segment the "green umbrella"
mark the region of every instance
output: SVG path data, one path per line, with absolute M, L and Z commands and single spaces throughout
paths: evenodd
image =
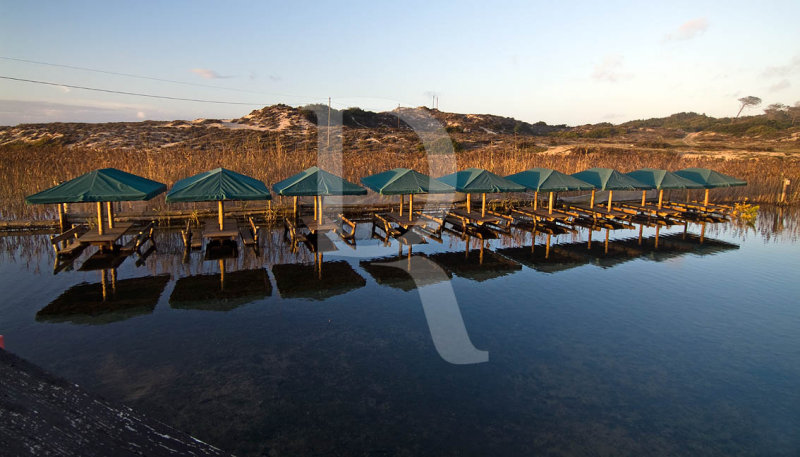
M 278 195 L 295 197 L 295 213 L 296 211 L 296 197 L 303 196 L 315 196 L 315 205 L 319 211 L 319 220 L 315 209 L 314 219 L 321 221 L 322 217 L 322 196 L 337 195 L 363 195 L 367 193 L 366 189 L 342 178 L 320 169 L 316 165 L 273 185 L 273 189 Z M 320 198 L 318 205 L 316 198 Z
M 532 168 L 522 172 L 506 176 L 507 179 L 536 192 L 535 202 L 538 201 L 538 192 L 542 191 L 550 193 L 549 204 L 549 212 L 552 213 L 553 205 L 553 193 L 560 191 L 593 190 L 595 186 L 574 177 L 549 168 Z M 536 202 L 534 208 L 536 209 Z
M 592 168 L 570 175 L 595 186 L 596 189 L 609 191 L 608 204 L 609 211 L 611 210 L 612 200 L 614 190 L 632 190 L 653 189 L 653 186 L 640 182 L 635 179 L 610 168 Z M 595 190 L 592 190 L 590 207 L 594 207 Z
M 648 184 L 659 190 L 658 209 L 662 207 L 664 189 L 693 189 L 702 188 L 703 186 L 695 182 L 674 173 L 661 169 L 647 168 L 643 168 L 627 173 L 627 175 L 643 183 Z M 646 191 L 643 191 L 643 196 L 642 205 L 644 205 L 645 195 Z
M 467 194 L 467 212 L 471 211 L 470 202 L 470 194 L 475 193 L 482 193 L 482 216 L 485 216 L 486 198 L 486 193 L 524 192 L 525 187 L 491 172 L 483 169 L 475 168 L 470 168 L 441 177 L 439 180 L 444 183 L 454 187 L 457 191 Z
M 224 168 L 218 168 L 180 180 L 175 183 L 166 196 L 166 202 L 178 202 L 218 201 L 220 231 L 223 229 L 223 200 L 270 200 L 271 196 L 267 187 L 262 181 Z
M 361 178 L 361 183 L 376 192 L 382 195 L 401 195 L 400 210 L 400 214 L 402 217 L 403 207 L 403 196 L 409 194 L 409 220 L 412 220 L 413 210 L 413 194 L 441 193 L 450 193 L 455 192 L 455 188 L 447 184 L 445 184 L 431 177 L 407 168 L 396 168 L 384 172 Z
M 107 201 L 109 221 L 109 227 L 113 229 L 113 216 L 111 208 L 111 202 L 118 201 L 131 201 L 148 200 L 165 191 L 166 187 L 164 184 L 113 168 L 106 168 L 93 171 L 48 189 L 26 197 L 26 202 L 30 204 L 59 204 L 59 213 L 60 223 L 63 229 L 63 209 L 60 204 L 65 203 L 75 203 L 96 202 L 98 213 L 98 233 L 103 234 L 102 203 Z
M 748 182 L 705 168 L 687 168 L 675 172 L 675 174 L 699 184 L 705 189 L 704 206 L 708 206 L 709 189 L 714 188 L 725 187 L 746 186 Z

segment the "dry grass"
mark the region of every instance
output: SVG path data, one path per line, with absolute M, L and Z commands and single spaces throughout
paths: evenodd
M 28 206 L 24 202 L 25 196 L 97 168 L 114 167 L 169 184 L 193 174 L 222 166 L 256 177 L 270 185 L 316 163 L 316 135 L 294 140 L 275 136 L 266 140 L 219 146 L 204 150 L 181 148 L 157 150 L 100 150 L 41 145 L 0 147 L 0 193 L 3 201 L 0 220 L 53 218 L 53 210 L 49 205 Z M 796 182 L 800 176 L 800 158 L 767 156 L 725 160 L 665 151 L 638 150 L 630 146 L 626 148 L 588 148 L 576 147 L 562 154 L 519 151 L 512 147 L 471 149 L 457 153 L 457 168 L 482 167 L 503 175 L 514 173 L 532 167 L 550 167 L 566 173 L 572 173 L 595 166 L 615 168 L 625 173 L 644 166 L 672 170 L 688 167 L 706 167 L 747 180 L 748 187 L 712 190 L 712 198 L 719 201 L 738 201 L 745 198 L 758 203 L 774 203 L 778 200 L 784 175 L 794 180 L 787 199 L 791 203 L 800 202 L 800 188 Z M 429 172 L 427 157 L 415 148 L 410 152 L 397 152 L 396 148 L 367 152 L 353 149 L 346 141 L 342 170 L 346 178 L 356 182 L 360 177 L 401 166 Z M 159 212 L 167 212 L 162 196 L 150 202 L 126 204 L 123 208 L 145 208 Z

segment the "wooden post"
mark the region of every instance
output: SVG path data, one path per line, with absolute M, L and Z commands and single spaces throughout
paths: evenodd
M 221 200 L 219 201 L 218 202 L 218 219 L 220 231 L 224 230 L 223 221 L 223 201 Z
M 314 199 L 314 214 L 313 216 L 314 220 L 317 220 L 318 208 L 318 196 L 314 196 L 313 201 Z
M 704 238 L 706 226 L 706 222 L 705 221 L 700 225 L 702 226 L 701 230 L 700 241 L 701 245 L 704 241 Z
M 787 191 L 789 186 L 791 182 L 788 178 L 784 178 L 783 180 L 782 189 L 779 201 L 780 204 L 785 204 L 786 202 Z
M 400 205 L 399 216 L 403 216 L 404 199 L 404 195 L 402 193 L 400 196 Z
M 102 202 L 97 202 L 97 206 L 98 226 L 98 234 L 103 235 L 104 231 L 103 224 L 103 213 Z
M 218 262 L 220 270 L 220 290 L 224 292 L 225 272 L 225 266 L 224 259 L 219 259 Z
M 660 190 L 659 190 L 658 209 L 660 209 L 662 208 L 663 198 L 663 189 L 662 189 Z
M 546 246 L 545 259 L 548 259 L 549 257 L 550 248 L 551 238 L 551 234 L 549 233 L 548 232 L 546 242 Z
M 589 230 L 588 242 L 587 249 L 591 249 L 592 239 L 593 228 L 590 227 Z
M 319 195 L 321 196 L 318 196 L 319 200 L 319 205 L 318 203 L 319 209 L 319 216 L 318 221 L 321 225 L 322 224 L 323 218 L 323 196 Z
M 412 221 L 413 211 L 413 194 L 410 194 L 409 197 L 409 205 L 408 216 L 409 221 Z
M 104 302 L 106 301 L 107 297 L 107 271 L 108 270 L 104 269 L 101 272 L 101 280 L 102 298 Z
M 549 200 L 548 213 L 551 214 L 552 214 L 554 201 L 554 194 L 555 193 L 551 192 L 549 194 Z
M 481 217 L 485 217 L 486 203 L 486 194 L 484 193 L 482 193 L 482 206 Z
M 703 209 L 706 210 L 708 205 L 709 195 L 709 189 L 705 189 L 704 204 Z
M 644 190 L 643 189 L 642 194 L 641 206 L 645 206 L 646 202 L 646 190 Z
M 113 229 L 113 211 L 112 202 L 108 201 L 110 202 L 106 202 L 107 207 L 108 223 L 108 227 L 109 229 Z
M 466 195 L 466 209 L 468 213 L 471 212 L 471 200 L 470 195 L 468 192 Z
M 594 188 L 591 193 L 590 206 L 591 209 L 593 209 L 595 198 L 595 194 L 596 190 Z
M 60 204 L 57 204 L 58 209 L 59 221 L 60 232 L 62 233 L 65 231 L 64 210 L 63 204 L 59 203 Z
M 608 200 L 608 211 L 611 211 L 612 207 L 612 203 L 613 191 L 611 190 L 609 191 Z
M 656 226 L 655 245 L 655 249 L 658 249 L 659 239 L 660 227 L 662 226 L 658 225 Z
M 295 196 L 293 198 L 293 215 L 296 220 L 297 214 L 297 206 L 298 198 L 299 197 Z
M 604 248 L 604 253 L 607 254 L 608 252 L 609 236 L 610 230 L 607 228 L 606 230 Z
M 643 224 L 640 224 L 638 236 L 638 244 L 641 245 L 642 243 L 643 228 Z
M 116 268 L 112 268 L 111 271 L 111 285 L 112 295 L 115 295 L 116 291 L 116 276 L 117 276 L 116 272 Z
M 535 212 L 536 211 L 538 207 L 538 191 L 535 191 L 534 206 L 533 208 Z

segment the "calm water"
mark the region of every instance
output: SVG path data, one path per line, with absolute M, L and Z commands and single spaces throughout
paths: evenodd
M 653 229 L 645 229 L 641 246 L 636 229 L 613 232 L 606 252 L 603 232 L 595 232 L 590 250 L 587 232 L 554 237 L 549 252 L 539 236 L 532 254 L 530 234 L 486 241 L 481 255 L 480 242 L 454 237 L 414 247 L 411 262 L 394 241 L 389 247 L 370 237 L 368 223 L 361 226 L 356 250 L 337 240 L 338 251 L 325 253 L 320 273 L 307 249 L 292 253 L 279 232 L 263 235 L 261 256 L 248 249 L 225 261 L 225 284 L 220 290 L 220 264 L 196 252 L 185 260 L 177 234 L 157 234 L 158 251 L 137 266 L 135 255 L 117 267 L 115 287 L 107 272 L 107 303 L 102 303 L 101 271 L 79 271 L 90 252 L 85 252 L 72 269 L 53 274 L 53 255 L 45 236 L 0 238 L 0 328 L 8 349 L 96 393 L 131 406 L 217 446 L 242 455 L 754 455 L 797 456 L 800 452 L 800 257 L 797 213 L 781 214 L 763 211 L 753 229 L 725 223 L 707 227 L 702 245 L 699 226 L 691 224 L 684 240 L 682 225 L 661 231 L 656 250 Z M 469 339 L 477 350 L 488 352 L 488 363 L 448 364 L 434 345 L 427 318 L 446 307 L 451 288 Z M 423 277 L 419 290 L 404 269 L 377 264 L 399 260 Z

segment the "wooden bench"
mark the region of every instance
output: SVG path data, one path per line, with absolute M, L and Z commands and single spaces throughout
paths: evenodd
M 63 257 L 72 256 L 80 253 L 86 246 L 76 239 L 88 231 L 88 227 L 84 225 L 77 225 L 64 232 L 57 235 L 51 235 L 50 240 L 57 257 Z M 59 244 L 63 242 L 64 246 L 59 248 Z
M 356 229 L 356 223 L 352 221 L 347 218 L 342 214 L 338 214 L 341 224 L 337 231 L 337 232 L 342 239 L 346 241 L 352 241 L 355 239 Z M 346 226 L 350 227 L 349 232 L 345 232 L 344 228 Z
M 202 237 L 194 237 L 191 227 L 191 221 L 187 220 L 186 226 L 185 230 L 182 230 L 181 233 L 185 248 L 190 250 L 193 249 L 198 249 L 202 248 Z
M 260 227 L 255 225 L 253 218 L 249 216 L 248 221 L 250 226 L 243 226 L 239 228 L 239 233 L 243 243 L 246 246 L 257 246 L 259 234 Z
M 124 253 L 130 253 L 135 252 L 141 255 L 141 248 L 148 240 L 152 242 L 153 240 L 153 235 L 155 227 L 155 221 L 152 221 L 137 232 L 128 243 L 122 246 L 121 251 Z

